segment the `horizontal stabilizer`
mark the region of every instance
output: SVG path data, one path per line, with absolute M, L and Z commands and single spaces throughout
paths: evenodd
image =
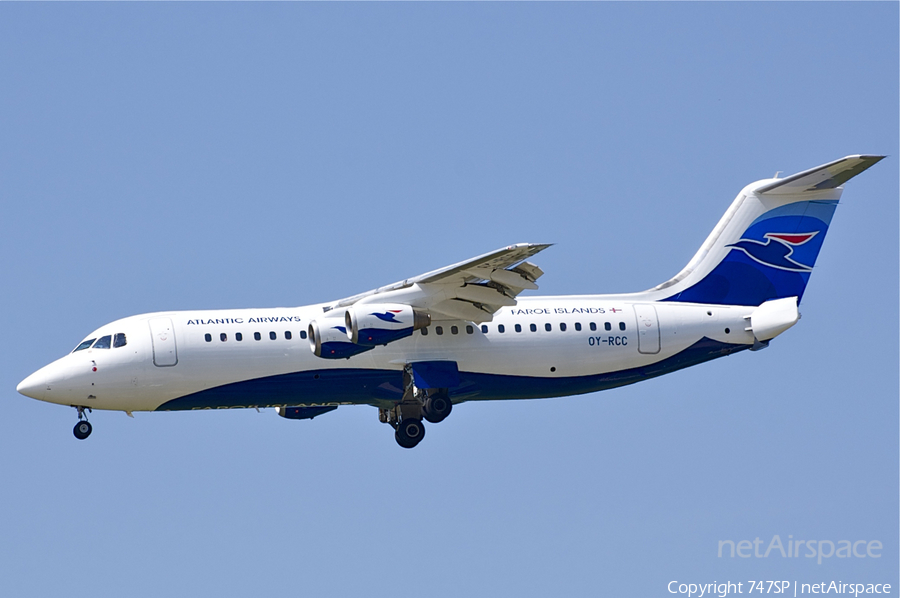
M 866 155 L 857 155 L 843 158 L 793 175 L 773 182 L 758 188 L 756 192 L 760 194 L 778 195 L 783 194 L 795 194 L 826 189 L 832 189 L 838 187 L 883 159 L 886 156 Z

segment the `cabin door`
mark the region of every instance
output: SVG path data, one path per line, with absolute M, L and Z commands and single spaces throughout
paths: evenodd
M 173 325 L 170 318 L 154 318 L 149 321 L 152 343 L 153 357 L 153 361 L 156 366 L 163 367 L 173 366 L 177 364 L 177 355 L 176 342 Z
M 654 354 L 660 352 L 660 336 L 657 315 L 654 305 L 649 304 L 637 304 L 633 305 L 636 316 L 638 331 L 638 349 L 640 353 L 649 354 Z

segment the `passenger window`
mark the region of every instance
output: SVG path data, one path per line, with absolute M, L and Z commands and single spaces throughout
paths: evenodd
M 481 328 L 481 332 L 485 334 L 489 333 L 488 332 L 488 326 L 486 325 L 482 325 Z
M 498 332 L 500 333 L 504 333 L 505 331 L 505 327 L 503 324 L 499 324 L 498 327 Z
M 566 323 L 560 323 L 559 327 L 560 329 L 560 331 L 566 331 L 567 327 Z
M 109 349 L 111 345 L 111 335 L 107 335 L 98 339 L 92 347 L 94 349 Z
M 261 335 L 259 332 L 255 332 L 254 335 L 254 339 L 258 341 L 261 340 Z
M 466 333 L 469 334 L 473 334 L 474 330 L 472 326 L 471 325 L 467 325 L 466 328 Z
M 592 322 L 591 322 L 589 327 L 591 331 L 596 331 L 597 329 L 596 323 Z
M 207 333 L 204 337 L 206 342 L 210 342 L 212 341 L 212 337 L 211 334 Z
M 277 336 L 277 335 L 274 331 L 270 331 L 269 336 L 270 340 L 276 340 Z
M 582 329 L 582 327 L 580 323 L 575 323 L 575 330 L 577 331 L 581 331 Z
M 440 326 L 436 326 L 435 331 L 437 335 L 442 335 L 443 333 L 443 328 Z
M 516 324 L 515 327 L 515 331 L 517 332 L 521 332 L 522 330 L 521 326 L 520 324 Z
M 300 338 L 302 339 L 306 339 L 307 337 L 307 333 L 305 330 L 301 330 L 300 333 Z
M 421 335 L 423 336 L 427 336 L 428 334 L 428 328 L 426 327 L 421 329 Z
M 235 340 L 238 341 L 242 341 L 242 333 L 239 332 L 235 334 Z
M 227 334 L 225 333 L 221 333 L 220 336 L 220 341 L 224 342 L 227 341 Z
M 91 338 L 91 339 L 86 340 L 79 344 L 73 351 L 73 353 L 82 350 L 89 348 L 93 343 L 96 339 L 95 338 Z
M 545 331 L 549 331 L 548 332 L 552 330 L 552 325 L 549 323 L 545 323 Z
M 532 332 L 536 332 L 537 328 L 536 324 L 532 324 L 534 323 L 530 324 L 530 329 Z
M 292 335 L 291 331 L 285 331 L 284 335 L 286 340 L 290 340 L 292 339 Z
M 123 333 L 115 333 L 113 344 L 114 348 L 118 348 L 127 345 L 126 335 Z
M 619 328 L 621 331 L 625 331 L 626 329 L 626 324 L 623 322 L 619 322 Z
M 451 326 L 451 334 L 456 335 L 457 335 L 459 331 L 458 327 L 454 325 L 455 326 Z
M 609 322 L 605 322 L 607 323 L 604 323 L 604 328 L 606 331 L 610 331 L 611 329 L 611 325 Z

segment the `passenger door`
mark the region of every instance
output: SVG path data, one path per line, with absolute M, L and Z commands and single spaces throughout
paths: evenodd
M 656 310 L 654 306 L 650 304 L 636 304 L 633 305 L 637 320 L 638 332 L 638 349 L 640 353 L 649 354 L 654 354 L 660 352 L 660 338 L 658 322 Z
M 153 356 L 153 361 L 156 366 L 163 367 L 173 366 L 177 364 L 177 352 L 175 335 L 173 326 L 170 318 L 154 318 L 149 321 L 152 342 Z

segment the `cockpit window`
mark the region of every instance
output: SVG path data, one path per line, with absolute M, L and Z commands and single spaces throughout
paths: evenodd
M 111 345 L 111 335 L 107 335 L 98 339 L 92 347 L 92 349 L 109 349 Z
M 127 343 L 126 337 L 124 333 L 116 333 L 114 337 L 113 346 L 115 348 L 121 347 L 126 345 Z
M 73 351 L 73 353 L 82 350 L 89 348 L 93 343 L 96 339 L 95 338 L 91 338 L 84 341 L 77 346 Z

